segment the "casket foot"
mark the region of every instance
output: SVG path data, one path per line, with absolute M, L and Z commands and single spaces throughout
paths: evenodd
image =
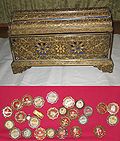
M 25 71 L 30 68 L 32 67 L 30 66 L 28 66 L 18 62 L 12 62 L 12 65 L 11 63 L 12 70 L 14 74 L 21 73 L 24 71 Z

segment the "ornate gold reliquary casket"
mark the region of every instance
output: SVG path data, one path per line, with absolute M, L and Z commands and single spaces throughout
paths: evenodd
M 87 65 L 96 67 L 104 72 L 113 72 L 113 63 L 111 59 L 112 39 L 112 30 L 113 32 L 111 14 L 108 8 L 92 8 L 90 9 L 68 10 L 63 10 L 35 11 L 17 11 L 13 13 L 12 19 L 9 28 L 9 34 L 11 46 L 11 50 L 13 58 L 12 67 L 13 73 L 19 73 L 33 66 L 64 66 L 69 65 L 80 66 Z

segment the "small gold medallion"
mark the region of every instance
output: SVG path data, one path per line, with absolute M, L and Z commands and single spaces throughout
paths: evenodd
M 34 128 L 38 128 L 40 124 L 40 120 L 35 116 L 33 117 L 31 117 L 29 121 L 29 126 L 34 129 Z
M 4 125 L 6 129 L 7 128 L 9 130 L 13 128 L 14 126 L 14 121 L 10 120 L 7 120 Z
M 54 137 L 56 133 L 56 132 L 53 128 L 49 128 L 46 130 L 46 134 L 48 138 L 54 138 Z
M 22 111 L 20 111 L 15 114 L 15 119 L 18 123 L 22 123 L 26 121 L 26 117 L 27 117 L 26 113 Z
M 11 108 L 12 107 L 6 106 L 8 107 L 5 107 L 2 111 L 3 116 L 6 118 L 8 118 L 12 116 L 13 112 Z
M 44 106 L 45 101 L 43 97 L 37 96 L 39 97 L 34 98 L 34 99 L 33 103 L 36 108 L 40 108 Z
M 110 115 L 109 117 L 108 115 L 107 121 L 109 125 L 114 126 L 118 124 L 118 120 L 119 121 L 117 116 L 115 115 Z
M 19 128 L 12 128 L 14 129 L 10 130 L 10 137 L 13 139 L 19 139 L 21 136 L 21 132 Z
M 52 119 L 53 120 L 58 118 L 59 114 L 59 112 L 57 108 L 53 107 L 49 109 L 48 108 L 47 115 L 49 118 L 50 119 Z
M 45 139 L 46 135 L 46 130 L 44 128 L 40 127 L 41 128 L 37 128 L 34 132 L 34 136 L 37 140 L 41 140 Z

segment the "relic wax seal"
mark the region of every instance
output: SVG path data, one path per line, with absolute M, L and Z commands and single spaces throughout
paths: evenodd
M 41 128 L 37 128 L 34 132 L 34 137 L 38 140 L 43 140 L 46 136 L 46 130 L 44 128 L 40 127 Z
M 22 123 L 26 121 L 26 117 L 27 117 L 26 113 L 22 111 L 20 111 L 16 113 L 15 116 L 15 120 L 20 123 Z
M 22 98 L 22 102 L 24 106 L 28 106 L 32 105 L 33 101 L 33 100 L 32 96 L 28 95 L 26 95 Z
M 111 103 L 109 103 L 107 109 L 108 112 L 112 115 L 114 115 L 118 113 L 119 109 L 119 105 L 117 103 L 113 102 Z
M 92 107 L 88 106 L 87 105 L 84 109 L 84 115 L 87 116 L 91 116 L 93 112 L 93 111 Z
M 45 101 L 43 97 L 37 96 L 39 97 L 34 98 L 34 99 L 33 103 L 36 108 L 40 108 L 44 106 Z
M 95 127 L 94 132 L 95 136 L 99 138 L 103 138 L 105 136 L 106 132 L 105 128 L 103 126 L 99 125 L 100 126 Z
M 19 128 L 13 128 L 10 132 L 10 136 L 12 139 L 16 139 L 20 138 L 21 134 L 21 132 Z
M 59 112 L 57 108 L 53 107 L 49 109 L 48 108 L 47 115 L 49 118 L 50 119 L 52 119 L 53 120 L 58 118 L 59 114 Z
M 31 117 L 29 121 L 29 126 L 32 128 L 38 128 L 40 124 L 40 120 L 35 116 L 33 117 Z
M 46 98 L 48 103 L 49 103 L 53 104 L 57 102 L 59 98 L 57 93 L 56 92 L 52 92 L 52 91 L 48 93 Z
M 32 134 L 32 131 L 30 129 L 26 128 L 22 131 L 22 136 L 25 138 L 30 138 Z
M 69 97 L 65 97 L 63 100 L 63 106 L 66 108 L 73 108 L 75 104 L 75 100 L 70 96 Z
M 11 108 L 12 107 L 6 106 L 8 107 L 5 107 L 2 111 L 3 116 L 6 118 L 11 117 L 13 112 Z
M 101 114 L 105 114 L 107 111 L 107 105 L 104 103 L 99 103 L 96 108 L 97 108 L 98 113 Z
M 7 120 L 4 125 L 8 130 L 12 129 L 14 126 L 14 121 L 10 120 Z
M 81 136 L 82 132 L 81 128 L 78 126 L 73 126 L 70 131 L 71 136 L 74 138 L 79 138 Z

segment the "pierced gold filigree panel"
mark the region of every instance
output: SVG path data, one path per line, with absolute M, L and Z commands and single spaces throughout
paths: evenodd
M 11 47 L 14 57 L 15 60 L 39 60 L 44 59 L 42 60 L 49 59 L 81 59 L 79 58 L 88 59 L 88 58 L 91 59 L 99 58 L 97 59 L 104 58 L 108 58 L 108 54 L 110 49 L 109 47 L 110 39 L 110 34 L 92 34 L 88 33 L 90 34 L 58 34 L 54 36 L 55 35 L 34 36 L 18 37 L 13 37 L 11 38 L 11 42 L 12 46 Z

